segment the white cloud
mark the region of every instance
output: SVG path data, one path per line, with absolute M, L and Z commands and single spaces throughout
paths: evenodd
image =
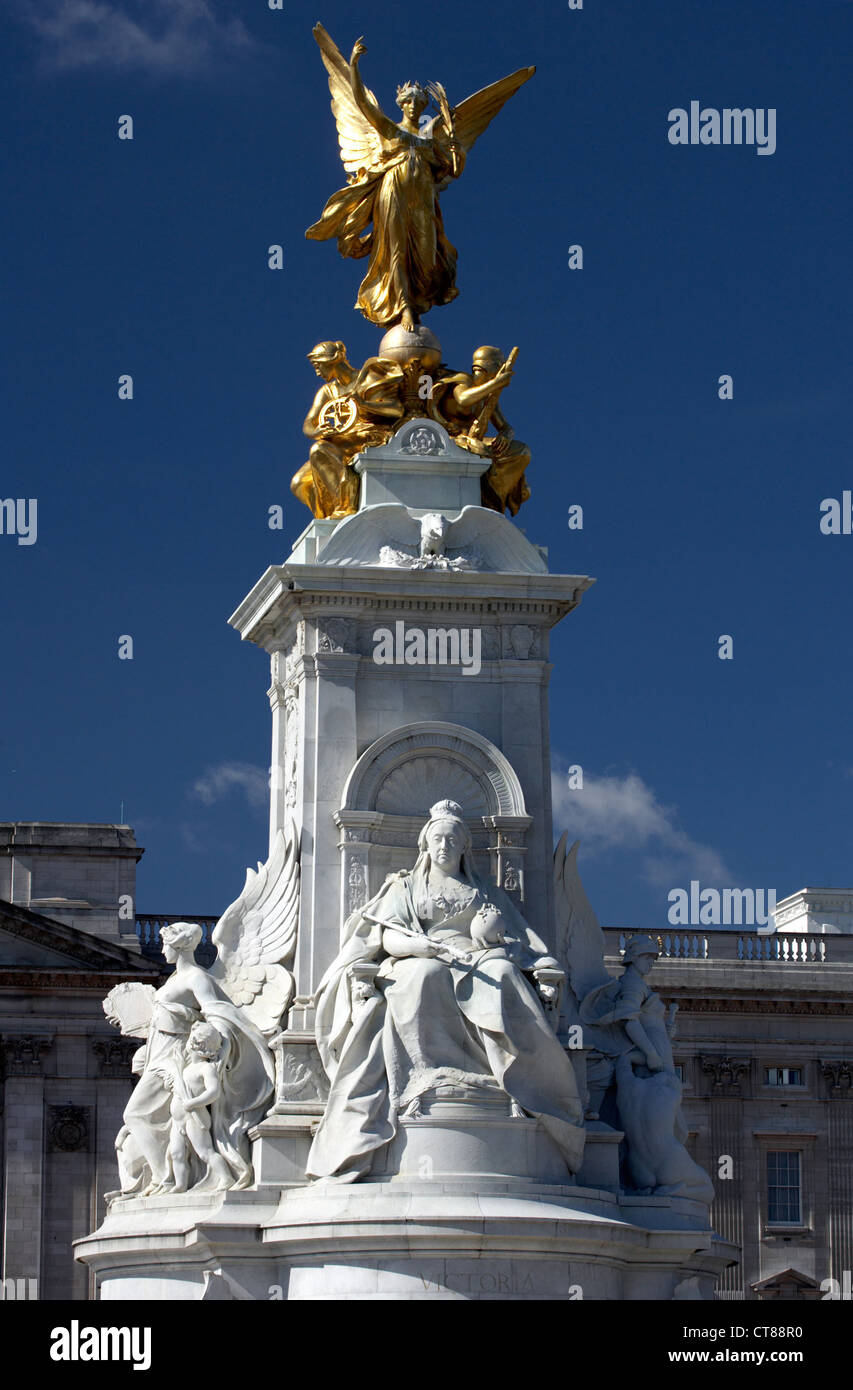
M 261 49 L 239 18 L 227 14 L 221 0 L 128 0 L 19 0 L 18 15 L 41 39 L 43 63 L 53 70 L 105 69 L 116 71 L 141 70 L 157 74 L 191 74 L 211 68 L 218 60 L 248 55 Z
M 552 792 L 555 834 L 567 828 L 571 839 L 580 838 L 583 853 L 590 856 L 614 849 L 641 852 L 644 877 L 654 885 L 670 887 L 695 878 L 705 886 L 731 885 L 736 882 L 718 851 L 693 839 L 678 825 L 676 808 L 662 805 L 651 788 L 635 773 L 599 777 L 584 771 L 583 789 L 569 789 L 566 768 L 557 766 L 552 769 Z
M 206 769 L 202 776 L 195 781 L 190 793 L 209 806 L 223 799 L 236 789 L 244 794 L 249 805 L 255 810 L 267 806 L 269 795 L 269 782 L 267 770 L 251 764 L 236 762 L 225 762 Z

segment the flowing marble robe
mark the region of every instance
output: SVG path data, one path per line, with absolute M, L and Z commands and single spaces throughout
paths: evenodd
M 425 927 L 421 917 L 432 918 L 424 873 L 416 868 L 390 876 L 376 897 L 346 921 L 342 948 L 316 990 L 316 1034 L 321 1057 L 331 1081 L 330 1097 L 309 1155 L 308 1176 L 354 1181 L 368 1173 L 374 1153 L 395 1136 L 399 1110 L 441 1082 L 501 1089 L 539 1121 L 561 1151 L 571 1172 L 579 1168 L 583 1149 L 582 1109 L 572 1065 L 547 1019 L 535 990 L 522 972 L 548 959 L 544 946 L 502 890 L 463 870 L 472 894 L 460 910 Z M 389 957 L 382 945 L 383 927 L 374 918 L 474 952 L 471 963 L 448 963 L 445 958 Z M 508 939 L 503 946 L 477 949 L 469 935 L 472 918 L 486 901 L 497 906 L 504 917 Z M 360 962 L 382 962 L 372 998 L 352 1004 L 350 968 Z
M 395 149 L 389 151 L 380 169 L 366 172 L 357 182 L 331 195 L 318 222 L 305 231 L 308 239 L 325 240 L 335 237 L 342 256 L 356 258 L 370 255 L 366 276 L 362 282 L 355 307 L 370 321 L 380 326 L 396 322 L 407 305 L 417 316 L 426 312 L 434 305 L 448 303 L 459 294 L 455 284 L 457 252 L 445 235 L 437 188 L 450 174 L 450 153 L 433 137 L 416 135 L 399 126 Z
M 124 1112 L 123 1121 L 139 1156 L 157 1154 L 160 1160 L 151 1177 L 159 1183 L 169 1178 L 168 1148 L 171 1122 L 170 1109 L 172 1094 L 164 1079 L 180 1074 L 185 1063 L 184 1049 L 192 1024 L 203 1020 L 216 1026 L 224 1039 L 219 1069 L 221 1092 L 211 1105 L 211 1134 L 216 1148 L 232 1169 L 235 1189 L 249 1187 L 253 1178 L 245 1132 L 264 1115 L 274 1086 L 274 1063 L 266 1040 L 238 1007 L 225 997 L 204 1001 L 203 1011 L 160 996 L 160 990 L 154 1000 L 142 1074 Z

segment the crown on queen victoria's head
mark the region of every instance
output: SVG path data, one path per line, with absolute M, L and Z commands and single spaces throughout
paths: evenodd
M 434 804 L 430 809 L 430 821 L 450 818 L 464 821 L 464 813 L 462 807 L 454 801 L 450 800 L 443 800 Z

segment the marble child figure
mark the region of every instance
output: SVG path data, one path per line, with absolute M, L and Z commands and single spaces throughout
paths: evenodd
M 570 1172 L 578 1170 L 583 1146 L 582 1108 L 572 1067 L 547 1018 L 534 984 L 537 970 L 552 971 L 557 965 L 507 896 L 492 883 L 481 879 L 471 865 L 471 838 L 460 807 L 450 800 L 435 804 L 418 838 L 419 855 L 413 869 L 390 875 L 379 893 L 346 921 L 342 947 L 316 991 L 318 1049 L 331 1082 L 329 1101 L 309 1154 L 308 1175 L 352 1182 L 368 1174 L 374 1155 L 394 1137 L 400 1113 L 417 1114 L 420 1099 L 443 1085 L 461 1087 L 476 1099 L 477 1089 L 503 1090 L 514 1112 L 534 1115 L 561 1152 Z
M 203 1178 L 193 1186 L 197 1190 L 228 1188 L 233 1182 L 231 1171 L 225 1160 L 216 1150 L 211 1137 L 211 1115 L 209 1107 L 221 1097 L 223 1087 L 220 1074 L 223 1037 L 213 1025 L 199 1022 L 192 1025 L 185 1049 L 185 1064 L 182 1070 L 167 1075 L 164 1079 L 171 1094 L 169 1156 L 172 1176 L 171 1191 L 185 1192 L 191 1184 L 192 1169 L 190 1160 L 193 1153 L 205 1168 Z

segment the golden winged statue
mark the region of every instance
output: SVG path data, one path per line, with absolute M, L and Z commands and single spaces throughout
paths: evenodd
M 319 221 L 308 229 L 305 236 L 316 241 L 336 238 L 341 255 L 357 259 L 369 256 L 367 272 L 361 284 L 355 306 L 373 324 L 412 329 L 432 306 L 451 302 L 456 296 L 456 251 L 445 235 L 438 195 L 464 170 L 467 154 L 504 104 L 534 73 L 535 67 L 524 67 L 451 107 L 442 85 L 407 82 L 397 89 L 397 103 L 404 115 L 399 125 L 386 116 L 361 78 L 358 61 L 366 50 L 362 39 L 357 40 L 348 63 L 319 23 L 313 31 L 327 72 L 342 161 L 349 176 L 348 185 L 331 196 Z M 431 97 L 439 109 L 436 115 L 420 124 Z

